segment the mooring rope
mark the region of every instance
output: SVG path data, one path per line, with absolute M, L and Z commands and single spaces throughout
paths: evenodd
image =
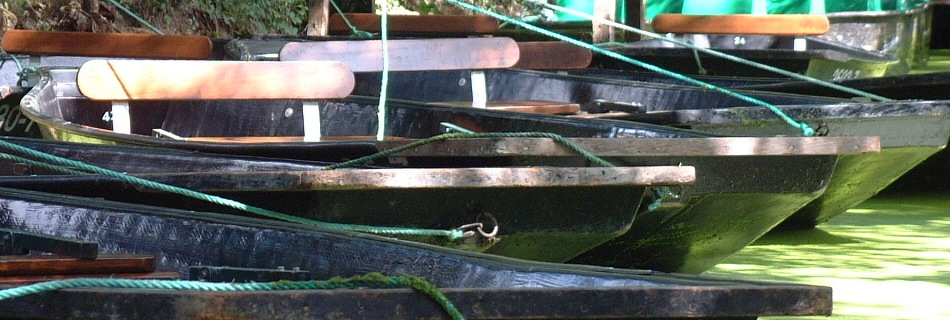
M 793 119 L 776 106 L 761 100 L 748 96 L 717 86 L 698 80 L 649 64 L 630 58 L 618 53 L 603 49 L 576 39 L 535 26 L 474 5 L 457 0 L 445 0 L 448 2 L 483 14 L 488 15 L 500 20 L 510 22 L 526 29 L 582 47 L 627 63 L 683 81 L 708 89 L 722 93 L 735 98 L 765 107 L 775 114 L 788 124 L 801 130 L 804 136 L 811 136 L 815 134 L 815 130 L 805 122 Z
M 811 83 L 879 101 L 885 102 L 894 101 L 892 99 L 815 78 L 774 67 L 760 63 L 706 48 L 672 38 L 619 23 L 606 19 L 597 17 L 578 11 L 563 7 L 550 4 L 537 0 L 526 0 L 527 2 L 554 10 L 561 11 L 580 17 L 608 25 L 620 29 L 637 33 L 646 36 L 675 44 L 735 62 L 747 65 Z
M 347 288 L 378 287 L 390 288 L 401 287 L 410 288 L 430 298 L 441 306 L 444 311 L 453 319 L 464 319 L 463 315 L 445 295 L 435 286 L 421 277 L 405 275 L 401 276 L 386 276 L 377 272 L 345 278 L 337 277 L 326 280 L 298 281 L 282 281 L 258 283 L 214 283 L 197 281 L 167 280 L 118 279 L 110 278 L 80 278 L 50 281 L 0 290 L 0 301 L 51 291 L 65 289 L 88 288 L 154 289 L 200 291 L 209 292 L 238 291 L 271 291 L 294 290 L 325 290 Z

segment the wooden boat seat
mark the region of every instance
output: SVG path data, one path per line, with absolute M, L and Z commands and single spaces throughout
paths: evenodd
M 823 15 L 791 14 L 765 15 L 741 14 L 710 15 L 660 14 L 652 20 L 652 27 L 655 32 L 660 33 L 693 34 L 744 34 L 790 36 L 797 36 L 820 35 L 829 31 L 830 23 L 827 17 Z
M 571 106 L 560 102 L 488 101 L 483 70 L 505 68 L 548 69 L 571 69 L 586 68 L 591 63 L 592 54 L 589 50 L 564 42 L 516 42 L 510 38 L 498 37 L 494 38 L 427 39 L 390 40 L 388 44 L 390 71 L 467 70 L 473 70 L 471 80 L 474 100 L 467 102 L 439 102 L 440 105 L 466 105 L 481 108 L 508 106 L 508 110 L 526 112 L 557 113 L 576 113 Z M 295 42 L 284 45 L 279 55 L 282 61 L 339 59 L 352 67 L 354 72 L 382 72 L 382 41 L 378 40 L 360 41 L 316 42 Z M 420 51 L 431 54 L 420 55 Z
M 343 98 L 351 93 L 355 84 L 354 76 L 347 64 L 331 61 L 265 62 L 231 61 L 193 61 L 179 60 L 171 61 L 149 60 L 94 60 L 83 63 L 77 74 L 77 87 L 82 94 L 92 100 L 113 100 L 112 121 L 114 131 L 127 134 L 132 132 L 128 100 L 190 100 L 213 99 L 304 99 L 305 136 L 319 140 L 319 114 L 312 100 L 319 99 Z
M 388 15 L 387 31 L 396 34 L 427 35 L 489 35 L 497 31 L 500 25 L 499 20 L 483 15 Z M 346 13 L 345 17 L 358 30 L 376 33 L 381 32 L 381 15 L 369 13 Z M 328 22 L 328 32 L 333 35 L 349 35 L 352 30 L 340 14 L 332 14 Z
M 204 36 L 182 35 L 166 35 L 119 33 L 63 32 L 22 30 L 10 30 L 3 33 L 2 49 L 8 53 L 16 54 L 80 56 L 149 59 L 172 59 L 195 60 L 207 59 L 211 56 L 212 44 L 210 38 Z
M 805 51 L 807 42 L 804 37 L 824 34 L 830 29 L 830 23 L 827 17 L 823 15 L 793 14 L 779 14 L 773 15 L 751 14 L 699 15 L 673 14 L 659 14 L 652 20 L 652 27 L 655 32 L 660 33 L 689 34 L 714 34 L 790 36 L 795 37 L 794 44 L 794 49 L 798 51 Z

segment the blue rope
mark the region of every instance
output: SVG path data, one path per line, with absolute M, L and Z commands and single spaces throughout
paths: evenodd
M 711 90 L 719 92 L 735 98 L 768 108 L 772 112 L 778 116 L 788 124 L 801 130 L 804 136 L 811 136 L 815 134 L 815 130 L 806 123 L 794 120 L 777 107 L 761 100 L 734 92 L 727 89 L 704 82 L 645 63 L 622 55 L 618 53 L 602 49 L 596 46 L 553 32 L 535 26 L 473 5 L 456 0 L 446 0 L 446 1 L 467 9 L 491 16 L 497 19 L 515 24 L 526 29 L 540 33 L 544 35 L 577 45 L 593 51 L 634 65 L 655 72 Z
M 156 33 L 160 35 L 164 35 L 164 33 L 159 29 L 155 27 L 150 24 L 145 20 L 130 10 L 126 8 L 114 0 L 107 0 L 121 10 L 145 26 L 152 30 Z
M 553 10 L 566 12 L 572 15 L 599 22 L 620 29 L 634 32 L 649 37 L 658 39 L 672 43 L 725 59 L 776 73 L 786 76 L 822 86 L 828 87 L 855 95 L 864 97 L 879 101 L 885 102 L 894 101 L 892 99 L 866 92 L 792 72 L 727 54 L 705 48 L 654 33 L 629 26 L 605 19 L 597 17 L 571 9 L 545 3 L 537 0 L 527 0 L 528 2 L 546 7 Z

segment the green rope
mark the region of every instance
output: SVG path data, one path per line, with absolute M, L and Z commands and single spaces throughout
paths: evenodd
M 379 234 L 436 236 L 446 237 L 451 240 L 461 239 L 464 231 L 458 229 L 446 230 L 419 229 L 395 227 L 383 227 L 323 222 L 304 218 L 253 206 L 229 199 L 152 181 L 132 176 L 103 168 L 41 152 L 12 143 L 0 139 L 0 147 L 45 160 L 49 162 L 115 178 L 131 183 L 153 189 L 189 197 L 267 217 L 306 225 L 359 232 Z
M 63 289 L 84 288 L 158 289 L 169 290 L 182 290 L 220 292 L 225 291 L 270 291 L 293 290 L 324 290 L 346 288 L 375 287 L 408 287 L 429 297 L 441 306 L 446 313 L 454 319 L 464 319 L 464 317 L 451 301 L 432 284 L 420 277 L 406 275 L 390 277 L 375 272 L 364 275 L 360 275 L 347 278 L 337 277 L 326 280 L 300 281 L 283 281 L 260 283 L 213 283 L 197 281 L 121 279 L 103 278 L 81 278 L 51 281 L 0 290 L 0 301 L 35 294 Z
M 614 167 L 613 164 L 601 158 L 578 146 L 565 138 L 557 134 L 541 132 L 526 132 L 510 133 L 498 132 L 480 133 L 458 132 L 451 132 L 416 141 L 399 147 L 387 150 L 371 155 L 324 167 L 328 170 L 347 167 L 366 163 L 371 161 L 437 141 L 451 139 L 476 138 L 524 137 L 549 138 L 565 146 L 570 150 L 583 156 L 596 165 L 604 167 Z
M 763 64 L 698 46 L 654 33 L 629 26 L 609 20 L 592 16 L 588 14 L 567 8 L 549 4 L 541 1 L 533 0 L 528 0 L 528 2 L 546 7 L 553 10 L 566 12 L 572 15 L 599 22 L 620 29 L 630 31 L 646 36 L 669 42 L 732 61 L 780 74 L 786 76 L 849 93 L 854 95 L 861 96 L 875 100 L 885 102 L 893 101 L 893 99 L 888 98 L 829 82 Z
M 107 0 L 121 10 L 148 28 L 152 30 L 156 33 L 160 35 L 165 35 L 162 31 L 148 23 L 148 22 L 130 10 L 126 8 L 114 0 Z
M 351 30 L 351 35 L 359 37 L 372 37 L 372 33 L 365 31 L 360 30 L 353 25 L 336 3 L 335 1 L 331 0 L 330 3 L 339 14 L 340 12 L 340 16 L 343 20 L 348 26 Z
M 794 120 L 777 107 L 767 102 L 731 91 L 727 89 L 704 82 L 673 72 L 630 58 L 618 53 L 602 49 L 590 44 L 520 21 L 505 16 L 458 0 L 445 0 L 461 7 L 476 11 L 503 21 L 508 21 L 524 28 L 538 33 L 583 47 L 593 51 L 639 67 L 705 88 L 725 94 L 732 97 L 765 107 L 778 116 L 788 124 L 801 130 L 804 136 L 811 136 L 815 134 L 815 130 L 806 123 Z

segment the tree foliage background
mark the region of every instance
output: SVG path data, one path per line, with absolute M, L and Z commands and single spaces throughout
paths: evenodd
M 308 18 L 309 0 L 2 0 L 0 7 L 0 30 L 15 29 L 101 32 L 136 32 L 149 33 L 153 32 L 114 5 L 114 1 L 127 8 L 166 34 L 190 34 L 224 38 L 247 37 L 268 34 L 302 34 Z M 375 0 L 386 1 L 399 12 L 417 14 L 472 14 L 442 0 Z M 523 0 L 466 0 L 472 3 L 513 16 L 524 14 Z M 343 12 L 370 12 L 380 6 L 368 0 L 335 0 Z

